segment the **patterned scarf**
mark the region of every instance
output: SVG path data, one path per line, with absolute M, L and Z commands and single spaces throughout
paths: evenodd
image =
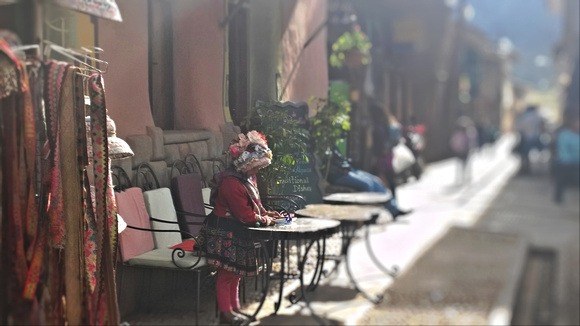
M 49 190 L 44 193 L 51 193 L 48 202 L 48 212 L 50 223 L 50 241 L 51 245 L 57 248 L 64 248 L 65 238 L 65 222 L 62 192 L 62 183 L 60 163 L 60 124 L 59 113 L 61 104 L 61 90 L 66 72 L 70 64 L 63 62 L 51 61 L 46 63 L 45 68 L 45 98 L 47 129 L 47 141 L 45 147 L 44 153 L 48 155 L 47 165 L 43 174 L 44 179 L 43 182 Z
M 90 111 L 91 121 L 91 139 L 92 143 L 95 198 L 94 203 L 95 220 L 88 224 L 95 226 L 94 230 L 87 229 L 87 232 L 94 235 L 85 234 L 85 253 L 90 259 L 91 250 L 95 250 L 97 259 L 95 267 L 97 271 L 96 276 L 96 284 L 92 283 L 90 287 L 96 291 L 88 297 L 92 302 L 94 311 L 91 315 L 90 324 L 118 324 L 119 320 L 116 296 L 116 290 L 114 269 L 115 261 L 115 250 L 117 243 L 117 226 L 116 207 L 109 166 L 109 159 L 107 135 L 107 114 L 102 76 L 94 73 L 88 80 L 88 84 L 91 101 Z M 87 238 L 94 238 L 94 243 Z M 86 263 L 91 263 L 89 258 Z M 92 272 L 87 269 L 87 273 Z

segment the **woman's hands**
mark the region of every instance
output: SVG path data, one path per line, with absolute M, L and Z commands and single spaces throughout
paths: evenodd
M 267 211 L 265 214 L 265 215 L 260 216 L 259 220 L 262 225 L 264 226 L 268 226 L 275 225 L 275 220 L 282 217 L 280 213 L 275 211 Z
M 281 218 L 282 218 L 282 216 L 279 212 L 275 211 L 267 211 L 266 214 L 266 216 L 269 220 L 267 225 L 275 225 L 275 220 Z
M 272 217 L 275 219 L 282 218 L 282 216 L 279 212 L 275 211 L 267 211 L 266 214 L 267 216 Z

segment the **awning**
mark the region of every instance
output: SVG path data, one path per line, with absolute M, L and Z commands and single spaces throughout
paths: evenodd
M 71 9 L 91 15 L 98 17 L 120 22 L 122 21 L 122 17 L 117 4 L 114 0 L 54 0 L 56 4 Z
M 16 3 L 19 0 L 0 0 L 0 6 L 4 5 L 8 5 Z

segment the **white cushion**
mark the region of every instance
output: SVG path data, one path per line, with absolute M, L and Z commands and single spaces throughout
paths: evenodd
M 161 219 L 166 221 L 177 222 L 177 215 L 175 210 L 171 193 L 169 188 L 160 188 L 154 190 L 146 191 L 143 193 L 147 210 L 150 216 L 154 218 Z M 181 232 L 154 232 L 154 236 L 155 244 L 157 249 L 168 248 L 174 245 L 182 242 Z M 178 224 L 167 223 L 152 221 L 151 225 L 153 229 L 166 230 L 180 230 Z
M 128 264 L 134 266 L 148 266 L 153 267 L 176 268 L 178 267 L 172 262 L 172 255 L 173 249 L 163 248 L 161 249 L 155 249 L 132 258 L 125 262 Z M 186 252 L 183 258 L 176 258 L 176 261 L 179 266 L 186 267 L 193 265 L 199 258 L 191 252 Z M 205 266 L 206 262 L 205 258 L 202 258 L 194 268 L 199 268 Z

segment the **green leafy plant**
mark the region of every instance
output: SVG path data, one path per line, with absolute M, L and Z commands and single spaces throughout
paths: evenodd
M 267 168 L 261 170 L 259 174 L 260 184 L 260 191 L 267 194 L 275 192 L 281 180 L 286 179 L 299 161 L 308 162 L 307 152 L 309 139 L 309 135 L 308 131 L 296 116 L 292 116 L 292 111 L 285 107 L 280 102 L 266 102 L 258 101 L 255 107 L 250 109 L 246 118 L 242 125 L 247 130 L 256 130 L 262 132 L 267 138 L 268 144 L 273 153 L 273 157 L 272 164 Z
M 329 150 L 336 146 L 338 141 L 345 137 L 346 132 L 350 130 L 351 125 L 350 120 L 351 103 L 348 99 L 348 84 L 342 82 L 336 83 L 331 84 L 328 99 L 314 99 L 316 107 L 316 113 L 310 120 L 310 131 L 314 144 L 315 153 L 320 160 L 323 167 L 326 163 L 327 154 Z
M 354 57 L 356 54 L 357 58 L 355 60 L 360 61 L 360 64 L 364 65 L 368 65 L 371 61 L 370 49 L 372 48 L 372 44 L 365 33 L 360 30 L 360 27 L 356 27 L 353 31 L 348 31 L 342 34 L 332 45 L 332 51 L 329 60 L 330 65 L 333 67 L 339 68 L 348 62 L 349 56 Z

